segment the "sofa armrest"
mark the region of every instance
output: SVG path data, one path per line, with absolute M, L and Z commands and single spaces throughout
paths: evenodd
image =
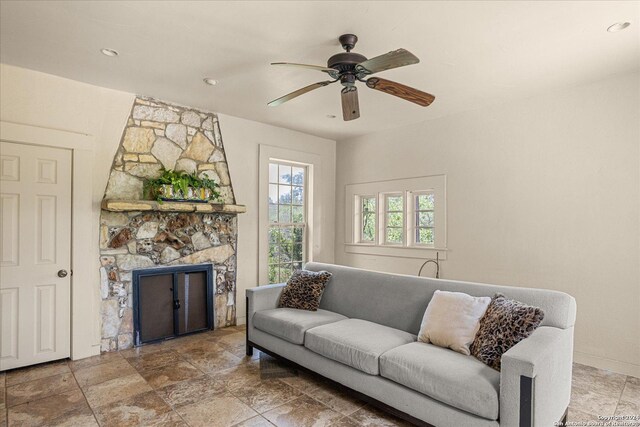
M 562 418 L 569 404 L 571 393 L 571 387 L 573 352 L 573 327 L 566 329 L 550 327 L 539 327 L 531 336 L 520 342 L 503 354 L 501 361 L 500 396 L 500 426 L 543 427 L 552 426 Z
M 278 306 L 280 295 L 286 283 L 280 283 L 278 284 L 266 285 L 247 289 L 246 292 L 247 303 L 246 307 L 247 313 L 246 319 L 248 327 L 252 329 L 252 318 L 254 313 L 258 311 L 277 308 Z

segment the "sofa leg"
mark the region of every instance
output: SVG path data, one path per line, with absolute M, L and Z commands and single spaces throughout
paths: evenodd
M 520 408 L 519 427 L 533 427 L 533 412 L 534 380 L 535 379 L 522 375 L 520 377 Z
M 250 345 L 249 336 L 249 317 L 248 319 L 249 313 L 249 299 L 250 298 L 246 297 L 246 332 L 245 330 L 246 334 L 245 333 L 246 339 L 246 355 L 250 357 L 253 356 L 253 346 Z

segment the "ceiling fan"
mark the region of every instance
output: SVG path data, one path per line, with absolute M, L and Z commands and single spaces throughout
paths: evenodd
M 268 106 L 277 106 L 308 92 L 339 81 L 344 86 L 341 92 L 343 119 L 349 121 L 360 117 L 358 98 L 356 83 L 358 81 L 365 83 L 367 87 L 392 95 L 396 96 L 424 107 L 428 106 L 436 99 L 433 95 L 399 83 L 376 77 L 365 78 L 372 74 L 391 69 L 418 63 L 419 59 L 407 50 L 400 49 L 369 59 L 362 55 L 351 51 L 358 40 L 357 36 L 353 34 L 346 34 L 339 37 L 340 44 L 345 51 L 330 57 L 327 63 L 327 67 L 293 63 L 277 62 L 270 65 L 297 67 L 316 70 L 327 73 L 333 79 L 312 84 L 269 102 Z

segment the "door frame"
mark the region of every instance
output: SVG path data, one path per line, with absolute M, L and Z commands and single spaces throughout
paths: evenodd
M 71 234 L 71 276 L 70 351 L 71 359 L 75 360 L 100 354 L 100 303 L 98 265 L 99 249 L 98 242 L 100 207 L 93 207 L 93 171 L 95 138 L 89 134 L 0 121 L 0 140 L 13 143 L 67 149 L 72 151 Z

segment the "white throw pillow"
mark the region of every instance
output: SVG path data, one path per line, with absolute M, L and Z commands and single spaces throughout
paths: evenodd
M 436 290 L 425 312 L 418 337 L 418 341 L 429 343 L 442 347 L 449 348 L 455 351 L 470 356 L 470 347 L 479 328 L 480 321 L 491 301 L 491 297 L 473 297 L 467 294 L 456 292 L 449 292 Z

